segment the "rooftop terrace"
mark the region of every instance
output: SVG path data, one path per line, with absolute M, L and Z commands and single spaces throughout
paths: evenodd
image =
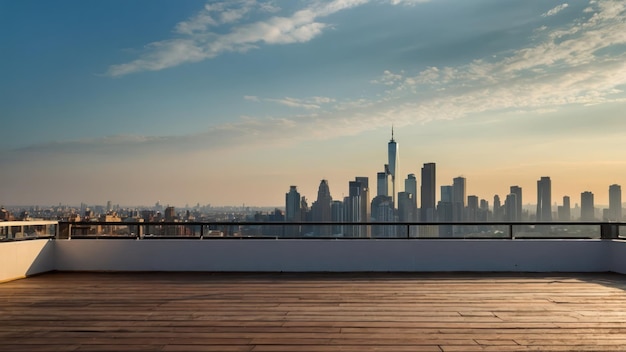
M 377 239 L 224 237 L 215 238 L 199 236 L 177 237 L 142 237 L 141 225 L 79 225 L 82 236 L 61 235 L 58 224 L 8 224 L 0 249 L 0 317 L 0 350 L 5 351 L 341 351 L 521 351 L 626 350 L 626 245 L 617 231 L 590 229 L 583 224 L 578 238 L 543 238 L 514 236 L 530 225 L 504 224 L 510 231 L 499 238 L 381 238 Z M 126 227 L 126 233 L 112 231 L 111 226 Z M 131 226 L 138 227 L 133 236 Z

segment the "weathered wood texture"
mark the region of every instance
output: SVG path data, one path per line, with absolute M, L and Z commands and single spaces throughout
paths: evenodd
M 51 273 L 0 284 L 0 351 L 528 351 L 597 351 L 626 350 L 626 276 L 606 274 L 339 274 L 233 274 L 188 273 Z

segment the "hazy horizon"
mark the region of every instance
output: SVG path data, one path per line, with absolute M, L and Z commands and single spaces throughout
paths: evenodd
M 583 191 L 593 191 L 596 205 L 607 204 L 609 184 L 626 185 L 626 1 L 441 0 L 215 1 L 138 0 L 134 1 L 25 0 L 0 2 L 0 27 L 6 35 L 0 37 L 0 112 L 3 132 L 0 139 L 0 205 L 59 204 L 155 204 L 267 205 L 283 203 L 291 184 L 313 203 L 320 180 L 327 179 L 334 200 L 348 194 L 348 182 L 358 176 L 367 176 L 374 194 L 376 175 L 387 161 L 387 146 L 393 124 L 399 151 L 398 191 L 403 191 L 406 175 L 414 172 L 420 184 L 420 168 L 427 162 L 437 163 L 437 192 L 459 175 L 467 178 L 467 194 L 492 201 L 496 193 L 503 201 L 513 184 L 523 188 L 523 204 L 536 203 L 538 178 L 549 175 L 552 182 L 552 204 L 568 194 L 574 206 Z

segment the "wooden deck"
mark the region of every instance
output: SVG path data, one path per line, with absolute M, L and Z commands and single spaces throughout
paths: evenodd
M 0 284 L 0 351 L 525 351 L 626 350 L 626 276 L 605 274 L 308 274 L 119 273 L 51 273 Z

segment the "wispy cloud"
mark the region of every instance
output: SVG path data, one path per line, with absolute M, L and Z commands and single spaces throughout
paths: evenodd
M 569 6 L 567 3 L 563 3 L 563 4 L 557 6 L 544 13 L 540 16 L 545 17 L 553 16 L 565 9 Z
M 232 0 L 234 1 L 208 3 L 196 14 L 187 20 L 179 22 L 175 27 L 174 32 L 181 34 L 191 35 L 195 33 L 201 33 L 205 31 L 210 27 L 215 27 L 221 25 L 235 23 L 245 17 L 246 15 L 255 10 L 266 11 L 279 11 L 279 8 L 270 3 L 259 3 L 255 0 Z
M 302 108 L 307 109 L 319 109 L 320 107 L 319 105 L 305 102 L 301 100 L 287 97 L 286 98 L 280 99 L 275 99 L 271 98 L 265 99 L 265 101 L 272 102 L 282 105 L 290 107 Z
M 273 13 L 279 12 L 282 9 L 274 2 L 276 1 L 268 1 L 259 4 L 259 7 L 262 12 Z
M 552 110 L 558 107 L 573 104 L 589 105 L 622 101 L 624 97 L 620 87 L 626 84 L 626 52 L 622 49 L 626 42 L 626 25 L 624 21 L 626 5 L 623 1 L 594 2 L 594 13 L 587 21 L 575 22 L 566 27 L 543 33 L 543 38 L 534 45 L 516 50 L 498 60 L 477 59 L 470 63 L 454 67 L 430 67 L 414 75 L 385 71 L 382 77 L 372 82 L 385 86 L 387 99 L 396 101 L 395 114 L 403 110 L 409 121 L 430 115 L 446 119 L 457 118 L 480 112 L 512 109 L 517 110 Z M 412 96 L 421 98 L 420 103 L 404 102 L 408 92 Z M 598 55 L 600 51 L 614 47 L 615 53 L 611 55 Z
M 319 109 L 323 106 L 321 105 L 333 103 L 337 100 L 329 97 L 316 96 L 302 99 L 290 97 L 278 98 L 260 98 L 257 96 L 244 96 L 245 100 L 256 102 L 261 102 L 261 101 L 274 103 L 289 107 L 309 109 Z
M 256 102 L 260 102 L 260 98 L 257 96 L 251 96 L 247 95 L 243 97 L 245 98 L 243 99 L 250 101 Z
M 395 84 L 403 79 L 402 75 L 393 73 L 389 70 L 385 70 L 382 75 L 378 78 L 370 81 L 372 83 L 377 84 L 381 84 L 389 86 L 395 85 Z
M 402 5 L 413 6 L 417 4 L 423 3 L 430 2 L 430 0 L 389 0 L 389 4 L 390 3 L 393 5 Z
M 276 16 L 250 23 L 238 23 L 252 12 L 261 13 L 273 13 L 279 10 L 273 3 L 260 3 L 255 0 L 242 0 L 213 3 L 208 3 L 201 11 L 190 18 L 177 24 L 173 31 L 180 37 L 154 42 L 146 45 L 140 57 L 130 62 L 110 66 L 106 74 L 115 77 L 143 71 L 156 71 L 186 63 L 191 63 L 213 58 L 225 52 L 245 52 L 261 45 L 280 45 L 307 42 L 318 36 L 327 28 L 328 24 L 318 21 L 322 18 L 342 10 L 366 3 L 369 0 L 335 0 L 327 2 L 312 2 L 308 7 L 296 11 L 288 16 Z M 220 33 L 211 31 L 211 27 L 231 25 Z

